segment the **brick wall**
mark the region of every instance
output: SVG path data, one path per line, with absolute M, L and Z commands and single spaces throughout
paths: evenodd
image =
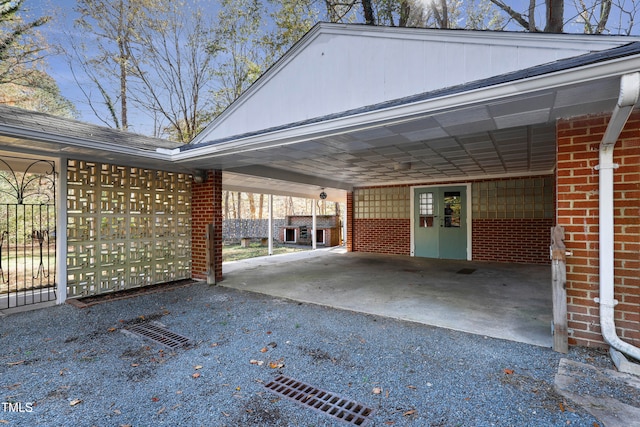
M 557 223 L 565 228 L 565 242 L 568 251 L 573 253 L 567 260 L 567 289 L 569 328 L 574 331 L 569 342 L 573 345 L 601 347 L 605 345 L 601 335 L 599 320 L 599 308 L 594 299 L 599 293 L 598 181 L 599 145 L 610 116 L 594 116 L 579 119 L 559 121 L 557 131 L 558 135 L 557 202 Z M 615 291 L 614 296 L 619 302 L 615 309 L 615 320 L 618 336 L 635 346 L 640 346 L 640 136 L 640 112 L 636 111 L 629 120 L 614 149 L 614 161 L 621 166 L 614 172 L 614 209 Z
M 554 175 L 528 176 L 527 177 L 469 181 L 472 185 L 472 256 L 474 260 L 501 262 L 550 264 L 549 255 L 549 230 L 554 224 Z M 354 218 L 353 193 L 347 199 L 348 225 L 347 249 L 354 251 L 409 255 L 411 250 L 410 244 L 411 226 L 409 217 L 411 208 L 407 205 L 405 218 L 382 218 L 358 217 Z M 442 182 L 428 185 L 455 185 L 460 183 Z M 361 203 L 360 210 L 366 212 L 366 201 Z M 411 188 L 404 184 L 403 188 Z M 356 193 L 362 190 L 357 188 Z
M 191 212 L 192 218 L 192 277 L 198 279 L 206 279 L 207 275 L 206 248 L 206 229 L 208 224 L 213 223 L 215 230 L 214 243 L 215 273 L 216 281 L 222 280 L 222 172 L 218 170 L 208 172 L 207 180 L 202 184 L 192 183 L 192 208 Z
M 389 254 L 410 255 L 410 220 L 408 219 L 354 219 L 353 251 Z
M 472 251 L 474 260 L 523 263 L 549 264 L 549 246 L 550 242 L 549 231 L 554 224 L 554 219 L 473 219 L 472 224 Z
M 354 219 L 353 192 L 347 192 L 346 221 L 346 226 L 347 230 L 346 235 L 346 248 L 348 252 L 355 251 L 353 244 L 354 226 Z

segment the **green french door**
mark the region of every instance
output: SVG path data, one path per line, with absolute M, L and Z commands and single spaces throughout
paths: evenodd
M 448 259 L 467 259 L 467 207 L 466 186 L 453 186 L 449 187 L 438 187 L 418 188 L 414 189 L 414 256 Z

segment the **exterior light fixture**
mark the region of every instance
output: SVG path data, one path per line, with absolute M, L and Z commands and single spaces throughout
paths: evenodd
M 194 171 L 192 175 L 193 181 L 198 184 L 202 184 L 202 183 L 206 182 L 207 176 L 207 172 L 208 171 L 199 169 L 195 171 Z

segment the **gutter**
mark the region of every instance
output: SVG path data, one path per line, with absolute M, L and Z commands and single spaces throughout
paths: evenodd
M 599 164 L 597 168 L 599 172 L 599 276 L 600 280 L 599 293 L 599 298 L 595 298 L 596 303 L 600 303 L 600 320 L 601 332 L 605 340 L 612 348 L 640 361 L 640 349 L 620 339 L 616 332 L 614 317 L 614 308 L 618 301 L 614 299 L 614 170 L 619 166 L 613 162 L 614 146 L 632 111 L 640 97 L 640 72 L 626 74 L 621 77 L 619 98 L 600 145 L 599 154 Z

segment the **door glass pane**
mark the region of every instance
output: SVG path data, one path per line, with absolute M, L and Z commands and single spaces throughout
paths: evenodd
M 455 191 L 451 192 L 444 192 L 444 227 L 461 227 L 461 196 L 459 191 Z
M 433 193 L 429 192 L 430 193 L 419 193 L 419 227 L 433 227 L 434 221 L 434 198 Z

